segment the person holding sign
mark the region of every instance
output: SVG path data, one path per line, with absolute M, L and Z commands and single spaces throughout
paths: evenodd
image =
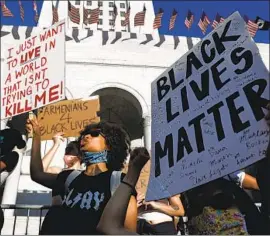
M 126 159 L 130 149 L 130 139 L 126 132 L 118 125 L 105 122 L 96 123 L 86 126 L 79 139 L 80 147 L 82 154 L 82 161 L 86 166 L 86 171 L 70 170 L 63 171 L 57 175 L 44 172 L 40 156 L 40 151 L 41 135 L 40 128 L 36 119 L 30 121 L 34 134 L 32 146 L 30 169 L 31 178 L 36 182 L 52 189 L 55 195 L 64 199 L 60 207 L 48 213 L 44 221 L 41 231 L 42 234 L 89 234 L 87 235 L 97 234 L 96 228 L 102 213 L 107 203 L 124 176 L 120 172 Z M 136 231 L 137 215 L 137 208 L 135 196 L 131 196 L 128 211 L 127 209 L 125 225 L 128 231 Z M 47 217 L 52 219 L 46 221 Z M 134 191 L 133 195 L 136 195 Z
M 43 158 L 42 161 L 44 169 L 45 172 L 54 174 L 58 174 L 63 170 L 61 167 L 55 166 L 50 167 L 50 165 L 60 145 L 64 140 L 63 135 L 65 134 L 63 133 L 57 133 L 53 138 L 53 143 L 54 141 L 52 148 L 46 154 Z M 65 168 L 63 169 L 80 169 L 81 165 L 81 155 L 79 149 L 79 143 L 76 141 L 74 141 L 69 143 L 65 149 L 65 154 L 63 160 L 64 158 Z
M 253 219 L 257 217 L 257 233 L 266 234 L 270 233 L 270 193 L 269 188 L 270 174 L 270 140 L 268 146 L 266 153 L 266 158 L 259 162 L 260 166 L 257 177 L 258 184 L 261 190 L 264 208 L 261 215 L 258 209 L 256 212 L 256 207 L 245 193 L 234 183 L 223 178 L 211 182 L 193 189 L 192 194 L 194 198 L 191 204 L 193 209 L 188 209 L 188 214 L 191 218 L 189 225 L 190 234 L 249 234 L 248 230 L 246 226 L 245 218 L 241 211 L 247 214 L 254 214 Z M 141 170 L 150 157 L 143 152 L 131 153 L 131 157 L 127 174 L 124 180 L 120 185 L 106 207 L 104 211 L 98 226 L 98 230 L 105 234 L 118 234 L 135 235 L 135 233 L 128 232 L 124 227 L 125 213 L 128 207 L 128 201 L 140 175 Z M 265 118 L 268 125 L 270 126 L 270 103 L 268 106 L 269 111 Z M 190 202 L 184 205 L 187 209 Z M 246 210 L 250 205 L 252 209 Z M 205 205 L 202 210 L 203 203 Z M 234 197 L 231 196 L 233 192 Z
M 177 231 L 174 222 L 174 217 L 184 216 L 185 212 L 184 208 L 180 199 L 180 195 L 176 195 L 165 199 L 157 201 L 144 202 L 144 196 L 141 197 L 141 199 L 138 199 L 139 203 L 138 205 L 139 209 L 138 210 L 139 214 L 138 219 L 139 217 L 137 228 L 137 233 L 141 234 L 162 235 L 176 235 Z
M 184 196 L 185 207 L 189 218 L 189 230 L 191 234 L 261 234 L 270 233 L 269 228 L 270 222 L 268 216 L 270 211 L 269 208 L 269 183 L 270 179 L 269 175 L 270 165 L 270 141 L 266 153 L 266 158 L 260 161 L 257 177 L 255 178 L 246 174 L 243 176 L 242 187 L 251 189 L 260 190 L 262 196 L 263 204 L 262 215 L 247 194 L 232 181 L 227 181 L 226 178 L 221 178 L 190 190 L 185 193 Z M 268 113 L 265 117 L 267 123 L 270 127 L 270 104 L 268 104 Z M 238 173 L 234 173 L 231 177 Z

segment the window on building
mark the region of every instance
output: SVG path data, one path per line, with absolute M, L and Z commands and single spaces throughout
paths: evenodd
M 102 25 L 103 24 L 103 20 L 101 19 L 98 20 L 98 25 Z
M 109 16 L 113 16 L 113 11 L 109 11 Z
M 75 0 L 75 5 L 80 5 L 80 0 L 76 1 Z
M 91 6 L 92 5 L 92 1 L 87 1 L 87 6 Z
M 114 3 L 113 2 L 109 2 L 109 7 L 114 7 Z
M 124 26 L 125 22 L 124 20 L 121 20 L 121 26 Z
M 103 11 L 101 9 L 99 12 L 99 15 L 103 16 L 101 15 L 103 15 Z
M 101 7 L 103 6 L 103 2 L 102 1 L 98 1 L 98 6 Z
M 124 17 L 125 16 L 125 12 L 120 12 L 121 17 Z
M 114 21 L 113 20 L 109 20 L 109 25 L 112 26 L 114 25 Z
M 125 8 L 125 3 L 120 3 L 120 8 Z

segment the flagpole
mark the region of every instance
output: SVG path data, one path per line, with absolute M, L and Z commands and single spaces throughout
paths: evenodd
M 113 29 L 113 27 L 115 32 L 116 30 L 115 31 L 116 20 L 115 9 L 116 5 L 115 4 L 115 0 L 114 1 L 113 14 L 113 18 L 114 16 L 113 20 L 113 24 L 111 28 L 112 31 Z
M 56 0 L 56 5 L 55 5 L 58 10 L 59 4 L 59 0 Z
M 85 1 L 83 1 L 82 5 L 80 0 L 80 13 L 82 13 L 81 16 L 83 16 L 79 18 L 81 18 L 80 21 L 81 19 L 80 25 L 81 23 L 81 29 L 84 29 L 84 5 Z
M 67 32 L 69 29 L 69 20 L 70 22 L 69 13 L 69 0 L 67 2 L 68 7 L 67 16 Z
M 126 11 L 127 13 L 130 5 L 131 4 L 127 1 L 129 0 L 126 0 Z M 126 27 L 128 28 L 128 32 L 130 32 L 131 31 L 130 26 L 130 21 L 129 19 L 128 24 Z

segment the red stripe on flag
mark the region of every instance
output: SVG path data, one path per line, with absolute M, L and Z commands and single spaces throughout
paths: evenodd
M 1 7 L 2 13 L 4 17 L 13 17 L 14 16 L 12 12 L 6 7 L 8 6 L 6 6 L 4 1 L 1 1 Z
M 135 17 L 134 18 L 134 26 L 143 26 L 145 21 L 145 15 L 146 11 L 144 9 L 143 11 L 136 13 Z
M 89 24 L 94 24 L 98 23 L 100 11 L 99 8 L 95 8 L 97 9 L 94 9 L 90 11 L 90 15 Z
M 153 29 L 156 29 L 161 27 L 161 22 L 163 14 L 163 12 L 161 12 L 157 14 L 154 20 L 153 25 Z

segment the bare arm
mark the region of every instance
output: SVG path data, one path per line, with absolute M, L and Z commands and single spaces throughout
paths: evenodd
M 41 154 L 40 150 L 41 142 L 40 130 L 38 124 L 36 120 L 30 120 L 32 121 L 28 121 L 27 125 L 31 125 L 33 128 L 34 136 L 32 142 L 31 158 L 30 163 L 30 175 L 32 180 L 44 186 L 52 189 L 54 185 L 57 178 L 57 174 L 55 174 L 45 173 L 41 159 Z
M 255 178 L 252 176 L 248 174 L 245 174 L 244 181 L 243 179 L 242 187 L 245 189 L 255 190 L 259 190 L 259 188 L 256 178 Z
M 42 159 L 42 161 L 43 167 L 45 172 L 48 172 L 49 168 L 50 163 L 51 165 L 52 160 L 60 145 L 60 143 L 54 143 L 52 147 L 45 155 Z
M 117 189 L 106 206 L 97 228 L 98 231 L 107 234 L 135 235 L 136 233 L 130 231 L 124 228 L 124 224 L 128 207 L 130 203 L 130 198 L 132 194 L 140 174 L 141 170 L 145 164 L 149 159 L 149 155 L 146 149 L 142 148 L 136 148 L 131 154 L 129 168 L 127 173 L 123 181 Z
M 127 210 L 126 214 L 125 219 L 124 227 L 128 230 L 132 232 L 136 233 L 137 227 L 137 214 L 138 216 L 137 207 L 137 202 L 135 197 L 133 196 L 131 196 Z
M 56 153 L 62 141 L 63 142 L 64 140 L 63 135 L 65 134 L 61 132 L 62 133 L 57 133 L 53 138 L 53 143 L 54 143 L 52 147 L 44 157 L 43 157 L 42 161 L 44 169 L 45 172 L 58 174 L 59 173 L 60 173 L 62 169 L 58 167 L 49 167 L 50 163 L 51 165 L 52 160 Z
M 6 164 L 4 162 L 0 161 L 0 173 L 4 170 L 6 169 Z
M 55 166 L 51 166 L 53 167 L 49 167 L 46 172 L 47 173 L 55 174 L 59 174 L 63 169 L 59 167 Z
M 97 227 L 98 231 L 104 234 L 111 235 L 117 235 L 115 234 L 124 235 L 131 235 L 137 233 L 128 230 L 124 227 L 126 216 L 128 205 L 129 207 L 130 198 L 133 192 L 133 188 L 135 188 L 136 182 L 139 177 L 139 173 L 135 173 L 129 174 L 129 170 L 124 179 L 125 183 L 121 183 L 111 198 L 106 206 L 99 223 Z
M 168 199 L 170 204 L 168 205 L 164 203 L 160 202 L 149 202 L 148 205 L 151 205 L 153 208 L 154 209 L 164 213 L 170 216 L 184 216 L 185 212 L 184 208 L 180 199 L 180 195 L 176 195 L 174 196 L 173 196 Z

